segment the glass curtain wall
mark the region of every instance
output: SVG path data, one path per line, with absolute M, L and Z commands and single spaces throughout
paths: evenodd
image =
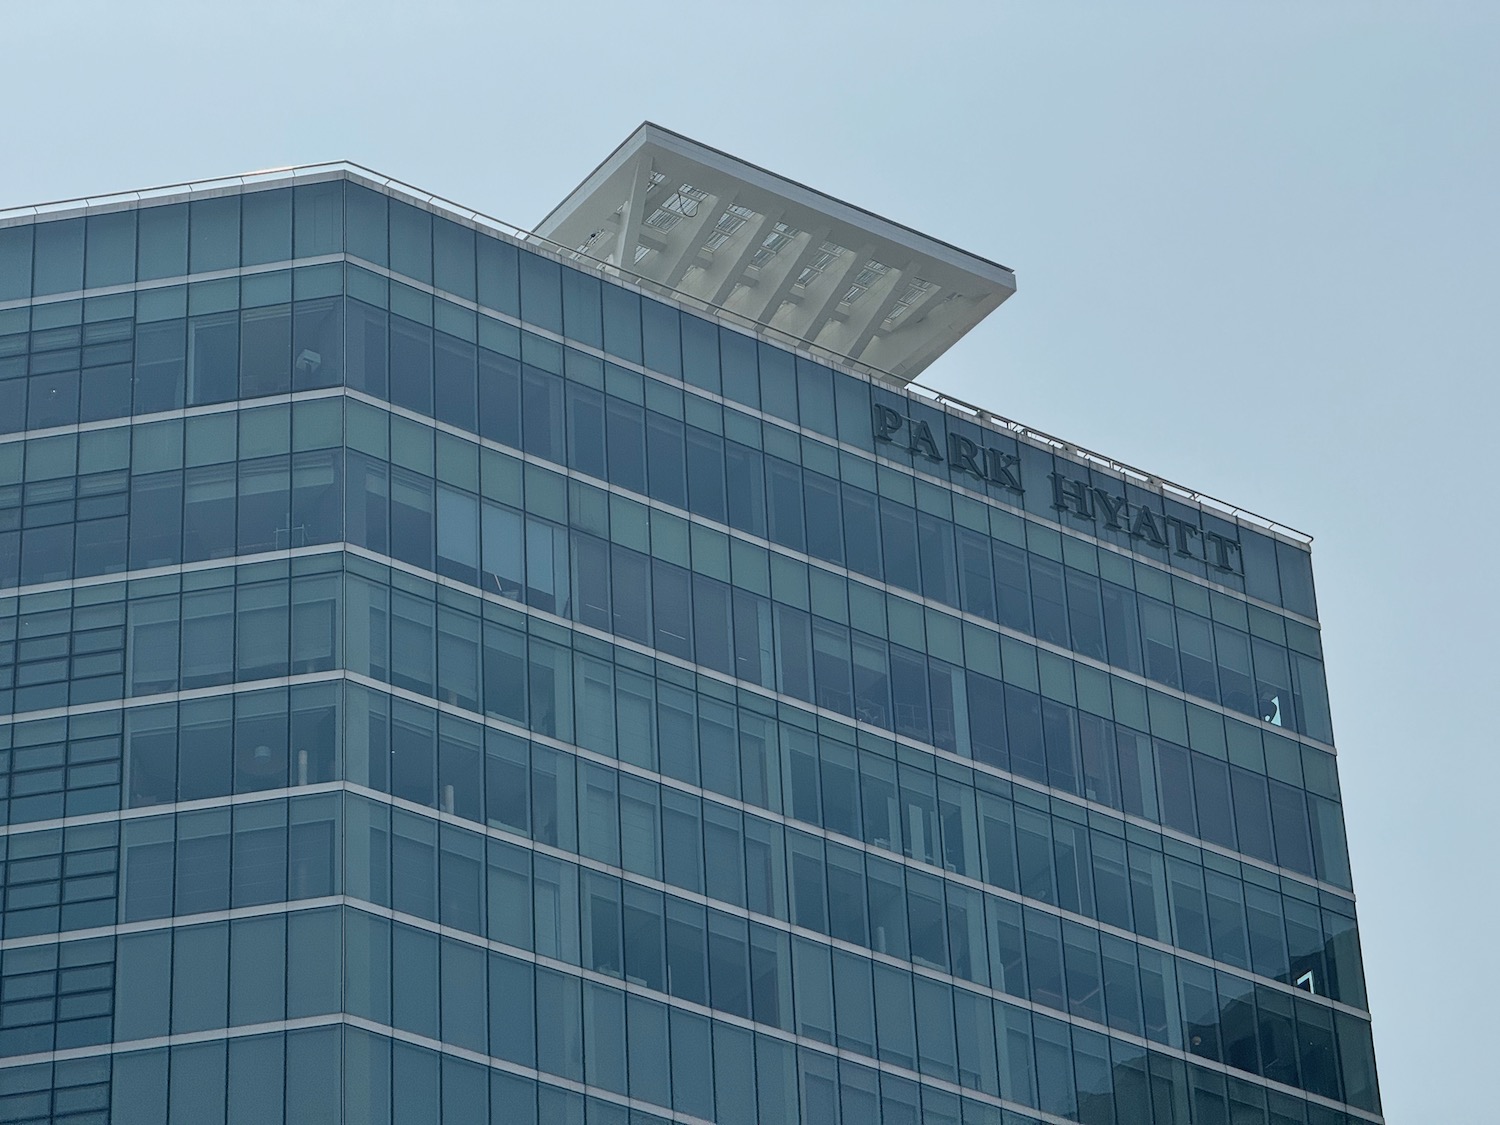
M 32 1122 L 855 1122 L 1354 1125 L 1380 1112 L 1310 567 L 1305 545 L 1162 494 L 890 387 L 829 367 L 346 176 L 0 226 L 0 872 L 0 1118 Z

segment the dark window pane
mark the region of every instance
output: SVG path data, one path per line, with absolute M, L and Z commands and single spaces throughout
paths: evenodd
M 135 278 L 136 238 L 136 212 L 131 210 L 87 216 L 85 287 L 92 288 L 131 283 Z
M 1104 628 L 1109 663 L 1137 673 L 1141 672 L 1141 642 L 1135 595 L 1134 591 L 1106 581 L 1102 584 Z
M 647 447 L 649 486 L 652 497 L 675 507 L 687 508 L 687 486 L 685 464 L 684 428 L 681 422 L 653 412 L 647 412 Z
M 248 309 L 241 314 L 240 339 L 240 395 L 244 397 L 287 393 L 291 388 L 291 332 L 292 322 L 290 306 L 282 305 L 268 308 Z
M 642 643 L 650 643 L 650 594 L 649 567 L 647 559 L 635 551 L 616 545 L 612 552 L 612 604 L 613 632 Z
M 808 552 L 815 557 L 842 564 L 844 560 L 844 548 L 839 483 L 829 478 L 809 471 L 804 474 Z M 773 497 L 775 488 L 773 479 Z
M 959 601 L 952 525 L 927 513 L 918 513 L 918 540 L 922 574 L 922 592 L 927 596 L 956 607 Z
M 765 486 L 762 455 L 760 451 L 730 441 L 727 445 L 727 469 L 729 522 L 733 527 L 757 535 L 764 535 L 766 526 L 765 499 Z
M 1219 696 L 1211 627 L 1208 621 L 1194 614 L 1179 609 L 1177 613 L 1178 640 L 1181 657 L 1182 687 L 1188 693 L 1216 701 Z
M 346 188 L 347 224 L 347 247 L 350 254 L 380 265 L 388 264 L 388 201 L 385 195 L 351 182 Z
M 348 358 L 347 385 L 379 398 L 386 398 L 388 390 L 388 312 L 350 300 L 347 336 Z
M 290 460 L 284 456 L 239 462 L 238 535 L 238 552 L 249 553 L 287 549 L 292 546 L 289 516 L 290 492 Z
M 530 366 L 524 366 L 522 385 L 524 427 L 523 434 L 523 446 L 527 452 L 561 464 L 564 460 L 565 444 L 563 418 L 563 382 L 559 377 Z
M 1215 624 L 1214 629 L 1219 682 L 1222 703 L 1227 708 L 1243 714 L 1259 716 L 1257 711 L 1258 697 L 1252 668 L 1250 639 L 1243 633 L 1222 624 Z
M 183 561 L 195 561 L 232 555 L 235 549 L 236 531 L 235 509 L 236 505 L 235 466 L 212 466 L 189 470 L 185 476 L 184 493 Z
M 1273 828 L 1276 845 L 1277 861 L 1280 865 L 1308 875 L 1313 874 L 1313 862 L 1304 793 L 1296 788 L 1274 780 L 1269 782 Z
M 434 251 L 434 286 L 472 301 L 476 298 L 475 249 L 475 233 L 473 229 L 443 218 L 436 218 L 433 226 Z
M 727 521 L 727 496 L 724 477 L 725 459 L 723 441 L 719 436 L 688 426 L 686 447 L 689 506 L 694 513 L 722 523 Z
M 1068 646 L 1069 634 L 1063 579 L 1064 568 L 1054 561 L 1035 555 L 1030 555 L 1029 563 L 1036 634 L 1039 638 L 1064 646 Z
M 752 338 L 726 328 L 720 328 L 719 333 L 723 392 L 726 398 L 758 408 L 760 404 L 757 342 Z
M 299 184 L 293 189 L 295 217 L 295 256 L 302 258 L 337 253 L 343 246 L 342 204 L 344 180 L 333 180 L 320 183 Z
M 476 430 L 477 353 L 474 345 L 440 333 L 437 338 L 435 366 L 435 387 L 436 417 L 440 420 L 470 431 Z
M 1007 723 L 1007 741 L 1012 767 L 1016 772 L 1045 784 L 1046 774 L 1040 700 L 1037 695 L 1011 685 L 1005 685 L 1005 711 Z
M 80 375 L 76 370 L 31 377 L 27 398 L 27 427 L 34 429 L 76 424 L 78 420 Z
M 75 548 L 75 574 L 80 577 L 123 571 L 127 565 L 127 536 L 128 520 L 123 516 L 78 524 Z
M 347 497 L 345 502 L 347 534 L 350 541 L 374 551 L 385 553 L 389 545 L 389 465 L 351 451 L 348 455 Z
M 35 229 L 34 294 L 39 295 L 82 290 L 84 280 L 84 244 L 85 224 L 82 218 L 38 223 Z
M 521 252 L 520 257 L 520 314 L 523 320 L 556 333 L 563 332 L 561 285 L 561 268 L 556 262 L 532 253 Z M 639 362 L 639 347 L 637 343 L 635 356 L 626 356 Z M 615 287 L 605 287 L 612 292 Z
M 915 513 L 912 509 L 884 498 L 880 503 L 885 579 L 892 584 L 913 591 L 920 591 L 920 582 L 917 545 L 917 533 Z
M 132 365 L 128 362 L 84 369 L 80 378 L 80 421 L 85 422 L 127 416 L 131 411 L 132 383 Z
M 928 702 L 928 683 L 926 663 L 920 654 L 892 645 L 890 651 L 892 692 L 896 732 L 925 741 L 931 741 L 931 729 Z
M 733 632 L 730 623 L 730 587 L 702 574 L 693 574 L 693 636 L 698 662 L 733 676 Z
M 390 200 L 390 247 L 391 269 L 421 282 L 431 283 L 432 279 L 432 217 L 429 212 L 398 200 Z
M 1276 550 L 1281 589 L 1281 604 L 1294 612 L 1310 617 L 1316 617 L 1316 606 L 1309 553 L 1277 540 Z M 40 256 L 40 235 L 38 241 L 38 253 Z
M 290 189 L 283 188 L 266 191 L 248 192 L 242 198 L 242 261 L 245 266 L 289 260 L 292 255 L 292 193 Z
M 298 390 L 339 385 L 343 378 L 343 302 L 341 298 L 325 298 L 316 300 L 298 302 L 294 309 L 292 348 L 293 358 L 293 389 Z
M 690 384 L 718 393 L 720 389 L 720 370 L 718 329 L 714 324 L 693 316 L 684 316 L 681 320 L 684 378 Z
M 135 413 L 146 413 L 180 408 L 184 402 L 187 349 L 184 320 L 175 320 L 140 326 L 137 333 L 135 356 Z
M 141 280 L 180 276 L 187 273 L 188 251 L 188 204 L 173 205 L 143 208 L 139 213 L 138 252 L 137 278 Z
M 609 481 L 622 487 L 642 494 L 646 493 L 646 456 L 645 452 L 644 411 L 638 406 L 610 398 L 606 402 Z
M 1092 575 L 1066 567 L 1067 601 L 1072 647 L 1077 651 L 1101 661 L 1106 660 L 1106 647 L 1098 579 Z
M 390 518 L 391 552 L 394 557 L 426 569 L 431 569 L 434 544 L 434 514 L 433 485 L 430 479 L 399 469 L 391 469 L 391 514 Z
M 604 347 L 607 352 L 629 361 L 638 363 L 642 361 L 642 348 L 640 311 L 641 299 L 637 294 L 613 285 L 604 285 L 603 293 Z
M 174 564 L 182 560 L 182 513 L 183 483 L 181 473 L 169 472 L 135 477 L 132 481 L 132 506 L 135 511 L 148 511 L 153 514 L 150 520 L 131 520 L 130 564 L 133 569 Z
M 879 507 L 876 495 L 846 483 L 842 487 L 844 532 L 848 565 L 855 571 L 877 579 L 883 577 Z
M 188 345 L 188 405 L 196 405 L 234 400 L 238 392 L 239 318 L 237 313 L 229 312 L 196 317 L 189 322 Z
M 35 226 L 27 224 L 0 229 L 0 300 L 12 300 L 23 299 L 31 295 L 32 281 L 32 253 Z
M 676 309 L 649 299 L 643 299 L 641 303 L 643 336 L 643 354 L 645 366 L 675 378 L 682 378 L 682 361 L 679 328 L 680 314 Z
M 600 280 L 575 269 L 564 268 L 561 273 L 564 333 L 570 338 L 597 347 L 602 346 L 602 297 Z
M 433 396 L 432 328 L 398 317 L 392 317 L 390 343 L 390 399 L 395 405 L 402 406 L 425 415 L 431 415 Z
M 1140 596 L 1138 600 L 1145 658 L 1145 672 L 1149 678 L 1174 687 L 1180 686 L 1174 616 L 1170 607 L 1152 598 Z
M 1235 832 L 1229 785 L 1228 767 L 1224 763 L 1200 754 L 1193 753 L 1193 781 L 1199 829 L 1203 839 L 1231 849 L 1235 846 Z
M 579 471 L 598 478 L 604 478 L 604 396 L 594 390 L 567 383 L 567 437 L 568 463 Z
M 1025 632 L 1032 632 L 1031 593 L 1025 551 L 1007 544 L 996 542 L 993 547 L 993 554 L 1000 623 Z
M 519 315 L 518 260 L 520 253 L 514 246 L 497 238 L 480 234 L 477 238 L 477 264 L 478 300 L 481 305 L 515 316 Z
M 1052 786 L 1073 793 L 1080 793 L 1079 753 L 1075 711 L 1051 700 L 1043 700 L 1043 719 L 1048 781 Z
M 190 272 L 194 274 L 233 268 L 239 265 L 240 239 L 240 196 L 232 195 L 217 198 L 194 200 L 189 204 L 190 226 Z
M 1159 776 L 1162 823 L 1190 835 L 1197 835 L 1196 805 L 1189 762 L 1189 751 L 1158 739 L 1155 744 Z
M 479 350 L 479 431 L 481 436 L 513 448 L 520 448 L 520 363 L 512 358 L 484 349 Z
M 23 532 L 20 580 L 23 585 L 63 580 L 71 576 L 72 562 L 72 529 L 70 525 L 63 524 L 47 527 L 32 527 Z

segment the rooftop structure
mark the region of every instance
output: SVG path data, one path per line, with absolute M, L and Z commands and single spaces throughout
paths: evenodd
M 840 349 L 835 338 L 820 342 L 794 332 L 795 325 L 772 322 L 732 303 L 724 305 L 682 284 L 683 279 L 652 272 L 661 256 L 646 253 L 631 267 L 620 267 L 610 255 L 586 254 L 559 241 L 569 233 L 558 229 L 564 212 L 576 205 L 596 176 L 648 130 L 676 141 L 679 146 L 751 172 L 840 211 L 1009 278 L 1009 287 L 987 305 L 990 310 L 1014 292 L 1014 271 L 884 219 L 647 122 L 640 127 L 594 174 L 532 230 L 353 161 L 328 161 L 0 208 L 0 228 L 138 208 L 333 179 L 348 179 L 445 218 L 526 246 L 531 251 L 617 283 L 816 360 L 855 371 L 865 376 L 900 385 L 953 414 L 1078 461 L 1182 503 L 1208 508 L 1222 517 L 1270 532 L 1273 536 L 1304 545 L 1313 541 L 1309 534 L 1227 500 L 1210 495 L 1034 427 L 915 379 L 916 368 L 900 376 L 881 366 L 895 350 L 860 357 Z M 980 314 L 960 330 L 948 330 L 924 362 L 929 364 L 983 318 Z M 905 340 L 915 339 L 916 317 L 907 321 Z M 923 329 L 937 339 L 933 324 Z M 0 292 L 0 311 L 7 304 Z M 924 306 L 936 310 L 929 297 Z
M 1016 290 L 1014 271 L 648 122 L 634 132 L 539 224 L 535 233 L 582 256 L 605 262 L 863 364 L 903 384 L 916 376 Z

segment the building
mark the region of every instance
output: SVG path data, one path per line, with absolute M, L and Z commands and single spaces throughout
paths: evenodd
M 1306 537 L 907 383 L 1015 288 L 1011 271 L 650 125 L 642 127 L 530 236 L 351 166 L 326 166 L 0 215 L 0 759 L 6 770 L 0 982 L 0 1121 L 138 1125 L 762 1122 L 961 1125 L 1353 1125 L 1381 1120 Z

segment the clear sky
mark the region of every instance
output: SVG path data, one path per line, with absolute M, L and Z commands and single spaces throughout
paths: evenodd
M 1492 1125 L 1496 1050 L 1499 793 L 1495 474 L 1500 248 L 1500 4 L 1258 0 L 1117 3 L 771 0 L 746 5 L 265 0 L 252 4 L 0 0 L 0 206 L 329 159 L 350 158 L 526 227 L 534 223 L 642 120 L 647 118 L 1017 269 L 1019 293 L 923 376 L 930 385 L 1311 532 L 1383 1092 L 1393 1124 Z

